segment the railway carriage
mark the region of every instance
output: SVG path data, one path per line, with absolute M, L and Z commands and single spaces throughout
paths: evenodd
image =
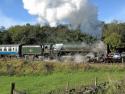
M 3 56 L 19 56 L 20 52 L 20 45 L 16 44 L 12 45 L 0 45 L 0 55 Z

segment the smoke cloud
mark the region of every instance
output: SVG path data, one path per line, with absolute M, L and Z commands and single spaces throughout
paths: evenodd
M 101 36 L 101 23 L 97 18 L 97 10 L 96 6 L 95 6 L 88 0 L 23 0 L 25 10 L 26 9 L 32 15 L 34 15 L 38 17 L 38 21 L 42 24 L 41 25 L 45 24 L 49 24 L 51 27 L 55 27 L 60 24 L 67 24 L 69 25 L 71 29 L 79 29 L 83 32 L 90 34 L 97 37 Z

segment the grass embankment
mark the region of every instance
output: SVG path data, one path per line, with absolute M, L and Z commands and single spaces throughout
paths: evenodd
M 121 64 L 76 64 L 68 63 L 50 62 L 34 62 L 30 63 L 25 61 L 20 60 L 18 61 L 0 61 L 0 75 L 1 73 L 0 80 L 0 94 L 9 94 L 10 92 L 10 84 L 13 82 L 15 82 L 18 90 L 24 90 L 29 94 L 43 94 L 53 90 L 57 90 L 62 89 L 63 91 L 66 87 L 68 82 L 71 88 L 77 87 L 77 88 L 82 85 L 86 85 L 93 84 L 96 76 L 98 78 L 98 82 L 110 81 L 110 80 L 114 81 L 116 80 L 120 80 L 124 79 L 125 69 L 125 65 Z

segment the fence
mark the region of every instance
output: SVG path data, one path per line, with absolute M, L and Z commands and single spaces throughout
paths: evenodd
M 90 86 L 85 86 L 78 90 L 76 89 L 68 89 L 68 86 L 65 92 L 65 94 L 98 94 L 98 92 L 102 92 L 106 89 L 106 85 L 109 83 L 106 82 L 98 84 L 97 82 L 97 78 L 95 78 L 95 84 Z
M 97 83 L 97 79 L 95 79 L 95 84 L 87 86 L 83 86 L 80 88 L 71 88 L 69 87 L 69 83 L 67 83 L 67 87 L 66 85 L 65 89 L 55 90 L 51 91 L 47 93 L 48 92 L 40 93 L 38 94 L 108 94 L 107 91 L 107 90 L 112 89 L 116 90 L 115 92 L 113 91 L 110 92 L 110 94 L 125 94 L 124 85 L 125 87 L 125 81 L 121 80 L 122 81 L 109 82 L 111 81 L 101 83 Z M 15 88 L 15 83 L 12 83 L 11 86 L 11 94 L 27 94 L 25 91 L 20 91 Z M 113 85 L 113 89 L 112 87 Z M 31 93 L 27 93 L 29 94 Z

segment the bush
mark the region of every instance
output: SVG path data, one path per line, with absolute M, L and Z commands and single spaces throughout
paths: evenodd
M 125 65 L 123 64 L 91 64 L 75 63 L 70 63 L 72 62 L 67 63 L 57 62 L 58 61 L 52 62 L 48 62 L 38 61 L 34 61 L 31 63 L 26 61 L 20 60 L 12 60 L 10 61 L 0 61 L 0 75 L 6 74 L 7 75 L 32 75 L 36 74 L 34 75 L 49 74 L 55 72 L 68 72 L 66 73 L 70 72 L 83 71 L 83 72 L 86 71 L 94 71 L 96 72 L 101 71 L 114 72 L 125 71 Z

